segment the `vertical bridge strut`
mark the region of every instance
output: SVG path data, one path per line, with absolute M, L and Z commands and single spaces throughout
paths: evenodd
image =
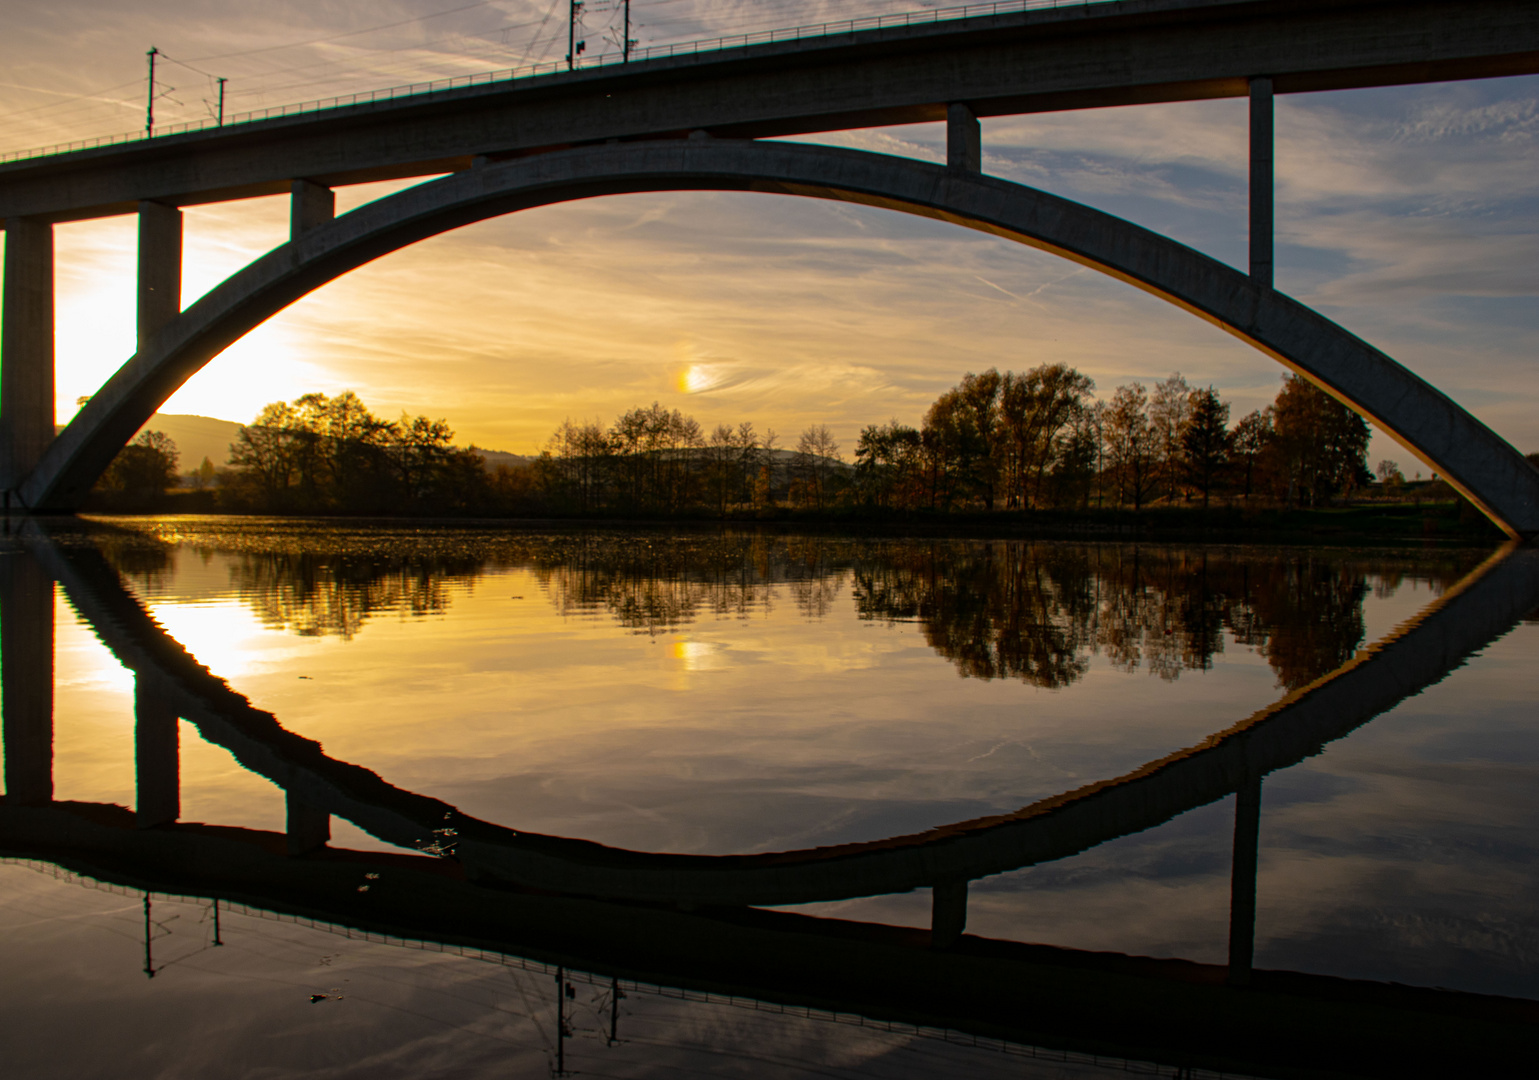
M 981 127 L 976 114 L 971 107 L 963 103 L 950 103 L 947 109 L 947 168 L 972 173 L 981 173 Z
M 138 206 L 138 349 L 144 351 L 154 336 L 180 313 L 183 233 L 182 212 L 177 208 L 143 200 Z
M 3 310 L 0 314 L 0 435 L 0 484 L 6 510 L 13 504 L 13 493 L 39 462 L 55 434 L 54 252 L 52 226 L 47 222 L 24 218 L 7 219 L 5 233 Z
M 1275 150 L 1273 92 L 1273 83 L 1270 77 L 1254 77 L 1249 84 L 1250 126 L 1250 223 L 1249 228 L 1250 276 L 1259 285 L 1270 290 L 1274 282 L 1274 158 Z
M 335 193 L 331 188 L 305 179 L 292 181 L 291 190 L 291 224 L 290 241 L 297 240 L 303 233 L 331 221 L 335 215 Z

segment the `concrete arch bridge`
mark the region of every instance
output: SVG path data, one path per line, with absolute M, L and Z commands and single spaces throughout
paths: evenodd
M 1463 4 L 1263 0 L 1127 0 L 849 33 L 477 86 L 0 165 L 0 211 L 7 233 L 0 366 L 0 482 L 8 507 L 72 511 L 121 447 L 170 395 L 224 348 L 300 297 L 372 259 L 452 228 L 526 208 L 603 195 L 666 190 L 755 191 L 849 201 L 927 216 L 1002 236 L 1082 263 L 1174 303 L 1253 345 L 1357 410 L 1448 480 L 1511 537 L 1539 536 L 1539 470 L 1458 404 L 1364 341 L 1272 288 L 1272 100 L 1277 93 L 1539 72 L 1539 8 L 1519 0 L 1476 0 Z M 1248 275 L 1120 218 L 982 173 L 979 116 L 1244 95 L 1251 103 L 1251 257 Z M 52 224 L 129 211 L 139 217 L 139 349 L 54 437 Z M 284 192 L 291 196 L 291 239 L 180 311 L 181 206 Z M 829 147 L 763 142 L 760 138 L 945 118 L 949 155 L 946 166 Z M 446 172 L 452 173 L 334 218 L 335 185 Z

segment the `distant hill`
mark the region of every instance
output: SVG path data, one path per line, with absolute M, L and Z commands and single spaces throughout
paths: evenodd
M 512 468 L 522 467 L 530 465 L 537 459 L 532 456 L 520 455 L 508 452 L 483 449 L 472 445 L 471 450 L 482 457 L 488 469 L 493 470 L 499 466 L 506 466 Z
M 196 470 L 206 456 L 216 467 L 223 467 L 228 460 L 230 444 L 236 440 L 241 425 L 230 421 L 190 414 L 164 414 L 156 413 L 142 430 L 161 431 L 175 442 L 180 456 L 179 468 L 184 472 Z
M 176 443 L 180 456 L 179 466 L 182 472 L 189 472 L 197 468 L 206 456 L 217 468 L 227 465 L 230 445 L 235 442 L 242 424 L 198 415 L 156 413 L 141 430 L 160 430 Z M 515 467 L 531 464 L 534 458 L 505 452 L 472 448 L 486 460 L 488 468 L 504 465 Z

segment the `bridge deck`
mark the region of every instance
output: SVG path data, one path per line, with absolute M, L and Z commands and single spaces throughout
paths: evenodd
M 1539 72 L 1539 6 L 1525 0 L 1437 0 L 1123 0 L 765 44 L 438 92 L 0 165 L 0 216 L 66 221 L 131 212 L 142 199 L 182 206 L 286 192 L 298 177 L 332 186 L 469 169 L 476 155 L 513 156 L 614 139 L 676 138 L 701 129 L 720 136 L 761 138 L 940 120 L 948 102 L 965 102 L 983 116 L 1240 96 L 1250 76 L 1270 75 L 1279 94 Z

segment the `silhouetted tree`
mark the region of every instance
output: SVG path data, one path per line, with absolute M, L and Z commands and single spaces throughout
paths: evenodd
M 1241 419 L 1234 429 L 1232 440 L 1232 451 L 1244 465 L 1244 495 L 1248 501 L 1252 491 L 1253 475 L 1257 461 L 1263 456 L 1273 438 L 1272 411 L 1270 406 L 1265 409 L 1251 412 Z
M 99 486 L 109 490 L 159 495 L 178 484 L 178 469 L 179 455 L 175 442 L 161 431 L 144 431 L 131 443 L 118 453 L 104 474 Z
M 1159 435 L 1150 423 L 1147 410 L 1147 393 L 1140 383 L 1117 387 L 1106 414 L 1105 435 L 1110 466 L 1117 483 L 1119 503 L 1132 502 L 1135 509 L 1141 508 L 1144 499 L 1152 492 L 1157 481 Z
M 1227 430 L 1229 406 L 1221 401 L 1216 391 L 1211 386 L 1205 390 L 1192 390 L 1184 428 L 1181 433 L 1181 449 L 1188 477 L 1201 490 L 1204 510 L 1208 507 L 1211 488 L 1215 477 L 1228 460 L 1229 438 Z
M 1286 478 L 1286 499 L 1291 504 L 1319 505 L 1334 494 L 1350 492 L 1370 477 L 1365 465 L 1370 432 L 1364 419 L 1297 375 L 1288 375 L 1274 405 L 1274 438 L 1270 446 L 1278 459 L 1279 470 Z

